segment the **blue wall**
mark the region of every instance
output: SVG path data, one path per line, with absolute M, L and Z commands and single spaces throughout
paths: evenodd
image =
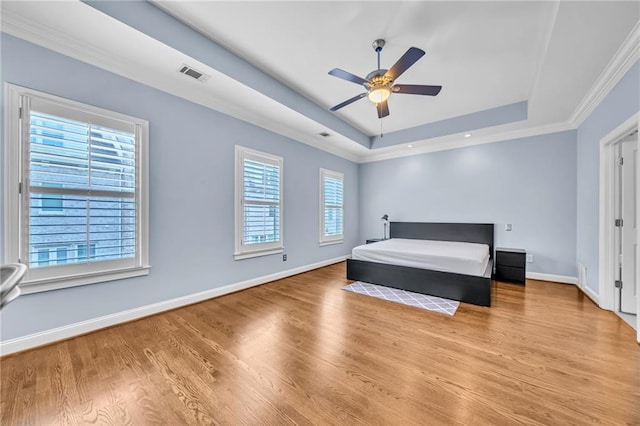
M 442 221 L 487 222 L 496 223 L 496 246 L 522 247 L 535 257 L 528 271 L 576 277 L 576 259 L 587 266 L 587 285 L 597 293 L 599 140 L 640 109 L 640 64 L 636 64 L 577 130 L 359 165 L 204 107 L 9 36 L 2 33 L 2 80 L 149 120 L 150 124 L 150 254 L 152 268 L 150 276 L 23 296 L 2 312 L 1 339 L 6 340 L 218 287 L 349 254 L 352 247 L 369 238 L 382 237 L 381 215 L 386 214 L 397 221 Z M 233 262 L 233 202 L 234 148 L 236 143 L 284 157 L 285 249 L 289 259 L 285 264 L 278 255 Z M 318 179 L 320 166 L 345 173 L 345 244 L 318 247 L 318 203 Z M 506 223 L 514 224 L 511 233 L 503 230 Z
M 576 237 L 575 233 L 576 213 L 576 131 L 563 132 L 426 154 L 360 165 L 360 239 L 382 237 L 383 227 L 380 219 L 383 214 L 389 214 L 391 221 L 474 222 L 496 224 L 495 238 L 496 246 L 522 248 L 534 256 L 534 262 L 528 265 L 528 271 L 576 277 Z M 508 223 L 513 225 L 512 231 L 506 232 L 503 226 Z
M 150 261 L 152 268 L 149 276 L 23 296 L 2 311 L 2 340 L 9 339 L 274 273 L 348 254 L 358 240 L 358 165 L 351 162 L 228 116 L 2 33 L 2 81 L 8 82 L 138 117 L 150 121 Z M 283 262 L 280 254 L 238 261 L 233 261 L 234 215 L 234 147 L 236 143 L 284 157 L 284 242 L 289 261 Z M 345 174 L 345 243 L 318 247 L 319 221 L 319 170 L 322 166 Z
M 586 285 L 597 294 L 599 290 L 599 265 L 598 261 L 599 239 L 599 159 L 600 141 L 618 126 L 640 110 L 640 61 L 634 65 L 581 125 L 577 132 L 577 261 L 586 266 Z

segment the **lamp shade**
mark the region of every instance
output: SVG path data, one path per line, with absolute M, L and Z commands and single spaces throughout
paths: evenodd
M 379 87 L 372 90 L 368 93 L 368 97 L 370 101 L 377 104 L 383 102 L 387 100 L 391 93 L 390 89 L 386 87 Z

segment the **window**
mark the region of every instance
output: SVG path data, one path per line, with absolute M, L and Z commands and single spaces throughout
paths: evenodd
M 56 248 L 56 259 L 58 264 L 63 264 L 67 262 L 68 253 L 68 249 L 66 247 Z
M 37 252 L 37 266 L 44 266 L 49 265 L 50 255 L 49 249 L 45 249 L 38 249 Z
M 343 174 L 325 169 L 320 169 L 320 245 L 339 243 L 343 241 L 343 183 L 344 179 Z
M 235 260 L 283 252 L 282 226 L 282 213 L 283 209 L 282 194 L 282 177 L 283 159 L 279 157 L 245 148 L 240 146 L 236 146 L 236 180 L 235 184 L 236 200 L 236 220 L 235 251 L 234 256 Z
M 71 249 L 71 246 L 36 246 L 34 250 L 31 251 L 29 264 L 31 268 L 39 267 L 58 264 L 63 264 L 67 263 L 68 254 Z
M 26 293 L 148 274 L 147 233 L 147 145 L 148 123 L 142 120 L 35 91 L 7 84 L 6 106 L 8 134 L 6 163 L 7 176 L 4 201 L 7 205 L 5 227 L 5 261 L 26 263 L 30 269 L 20 285 Z
M 63 212 L 63 197 L 59 194 L 48 194 L 40 198 L 41 204 L 41 214 L 52 213 L 59 213 Z M 49 186 L 52 187 L 63 187 L 59 184 L 50 183 Z
M 47 196 L 41 198 L 41 208 L 43 212 L 63 212 L 63 199 L 61 195 L 55 194 L 50 194 Z
M 94 260 L 96 257 L 96 245 L 97 244 L 94 243 L 90 244 L 89 257 L 87 257 L 87 245 L 85 244 L 79 244 L 77 247 L 77 257 L 78 261 Z

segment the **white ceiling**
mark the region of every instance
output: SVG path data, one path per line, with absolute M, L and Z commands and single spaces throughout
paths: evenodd
M 361 87 L 326 74 L 336 66 L 363 77 L 376 67 L 376 57 L 370 42 L 379 37 L 388 41 L 382 53 L 382 68 L 388 68 L 412 45 L 428 53 L 397 80 L 403 84 L 441 84 L 444 90 L 436 97 L 393 94 L 389 101 L 391 115 L 381 121 L 387 133 L 521 101 L 529 101 L 528 120 L 473 131 L 473 137 L 463 140 L 460 134 L 414 141 L 415 152 L 486 142 L 535 129 L 570 128 L 577 111 L 584 108 L 585 98 L 602 80 L 629 34 L 638 35 L 640 12 L 639 2 L 326 2 L 217 2 L 179 1 L 154 3 L 169 13 L 325 109 L 362 92 Z M 80 2 L 1 2 L 3 31 L 298 140 L 357 161 L 409 154 L 404 146 L 369 150 L 332 126 L 327 120 L 271 96 L 259 87 L 247 87 L 245 75 L 219 72 L 196 51 L 186 52 L 172 47 L 171 39 L 159 39 Z M 363 99 L 338 111 L 337 116 L 370 136 L 380 133 L 380 122 L 370 101 Z M 212 75 L 210 80 L 202 84 L 175 72 L 184 62 Z M 317 133 L 328 130 L 333 136 L 321 139 Z
M 390 116 L 383 119 L 384 131 L 390 132 L 528 99 L 539 64 L 544 57 L 546 40 L 555 18 L 556 4 L 549 2 L 477 2 L 473 3 L 453 2 L 346 2 L 338 4 L 331 2 L 253 2 L 248 6 L 246 2 L 155 2 L 162 8 L 325 108 L 331 107 L 362 92 L 362 87 L 328 75 L 329 70 L 337 67 L 363 77 L 376 68 L 377 57 L 371 45 L 375 39 L 382 38 L 387 41 L 381 56 L 381 68 L 388 68 L 413 45 L 428 53 L 398 79 L 398 83 L 443 85 L 443 89 L 437 97 L 393 94 L 389 102 Z M 373 103 L 363 99 L 338 111 L 339 116 L 372 136 L 380 132 L 380 123 Z

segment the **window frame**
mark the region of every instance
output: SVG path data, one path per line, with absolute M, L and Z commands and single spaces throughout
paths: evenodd
M 234 214 L 235 218 L 235 235 L 234 260 L 239 260 L 268 255 L 276 254 L 284 252 L 284 195 L 283 191 L 284 173 L 284 166 L 282 157 L 248 148 L 237 144 L 235 147 L 235 210 Z M 254 161 L 279 167 L 279 223 L 278 227 L 279 231 L 279 240 L 275 242 L 256 243 L 249 245 L 243 244 L 244 230 L 244 160 Z
M 345 192 L 344 185 L 344 173 L 322 168 L 320 168 L 319 179 L 319 245 L 322 246 L 336 244 L 344 243 L 344 196 Z M 324 231 L 325 227 L 325 210 L 326 206 L 325 201 L 325 177 L 328 177 L 340 180 L 342 185 L 342 203 L 340 207 L 342 211 L 342 234 L 330 235 L 326 235 Z
M 135 130 L 136 148 L 136 189 L 134 198 L 136 205 L 136 248 L 133 262 L 125 266 L 109 260 L 79 263 L 58 264 L 40 268 L 28 269 L 20 285 L 23 294 L 59 289 L 145 275 L 149 274 L 148 238 L 148 121 L 9 83 L 5 83 L 4 118 L 5 129 L 4 136 L 4 176 L 3 192 L 4 216 L 3 263 L 30 263 L 27 254 L 29 242 L 29 192 L 28 159 L 29 136 L 25 120 L 29 120 L 31 101 L 53 104 L 62 110 L 73 111 L 74 116 L 68 118 L 91 117 L 86 121 L 98 124 L 118 121 L 132 124 Z

